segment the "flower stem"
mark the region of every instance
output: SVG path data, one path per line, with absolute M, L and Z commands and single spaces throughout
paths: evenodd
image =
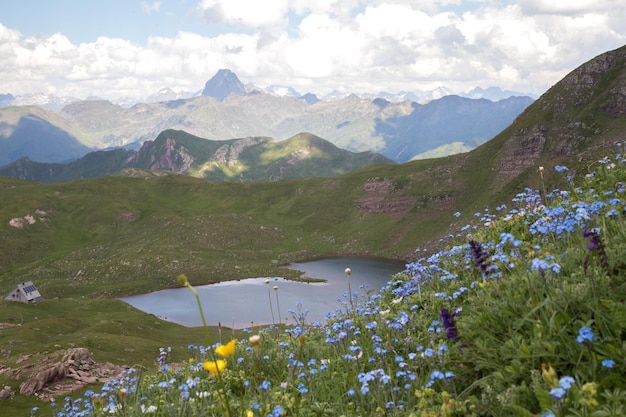
M 270 308 L 272 319 L 272 324 L 275 324 L 274 311 L 273 313 L 272 300 L 271 293 L 269 285 L 269 279 L 266 279 L 265 284 L 268 285 L 268 296 Z
M 178 277 L 179 282 L 191 290 L 196 300 L 207 339 L 208 345 L 210 347 L 212 347 L 211 338 L 210 334 L 203 311 L 201 301 L 198 293 L 195 289 L 189 282 L 186 276 L 182 275 Z M 227 414 L 230 417 L 232 417 L 232 413 L 230 409 L 230 405 L 227 397 L 225 387 L 222 379 L 221 372 L 217 363 L 217 359 L 214 352 L 212 348 L 210 350 L 213 362 L 216 364 L 216 374 L 222 395 Z
M 276 297 L 277 309 L 279 317 L 279 324 L 282 324 L 282 321 L 280 309 L 278 291 L 278 286 L 274 286 L 274 289 Z

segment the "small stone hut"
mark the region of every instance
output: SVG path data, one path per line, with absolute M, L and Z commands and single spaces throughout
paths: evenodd
M 4 298 L 5 301 L 14 301 L 18 302 L 27 303 L 38 302 L 42 300 L 42 296 L 41 295 L 35 286 L 32 281 L 28 281 L 20 283 L 6 296 Z

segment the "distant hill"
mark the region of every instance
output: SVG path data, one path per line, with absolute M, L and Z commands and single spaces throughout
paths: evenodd
M 259 181 L 292 179 L 310 176 L 324 177 L 340 175 L 370 164 L 390 164 L 395 163 L 379 154 L 364 152 L 357 154 L 343 150 L 320 138 L 310 134 L 302 133 L 286 140 L 276 142 L 270 138 L 253 137 L 223 141 L 211 141 L 191 135 L 183 131 L 168 130 L 163 132 L 154 140 L 145 142 L 139 151 L 122 149 L 92 152 L 70 163 L 42 163 L 23 158 L 0 168 L 0 175 L 47 183 L 68 181 L 110 175 L 129 168 L 177 173 L 217 181 Z
M 462 142 L 454 142 L 456 143 L 446 144 L 439 147 L 414 156 L 411 160 L 416 160 L 436 158 L 441 158 L 446 156 L 451 155 L 468 152 L 472 150 L 472 148 Z
M 472 149 L 492 138 L 505 128 L 527 107 L 534 101 L 528 97 L 512 97 L 496 102 L 484 99 L 470 99 L 452 95 L 431 102 L 426 105 L 413 104 L 413 108 L 410 113 L 385 119 L 377 120 L 375 130 L 376 134 L 384 138 L 385 147 L 379 151 L 386 156 L 397 161 L 408 161 L 415 156 L 436 148 L 459 141 L 467 148 Z
M 24 107 L 9 107 L 0 111 L 0 166 L 16 160 L 24 156 L 40 161 L 59 162 L 69 161 L 82 156 L 94 150 L 78 140 L 73 133 L 74 129 L 69 123 L 54 113 L 35 106 L 26 106 Z

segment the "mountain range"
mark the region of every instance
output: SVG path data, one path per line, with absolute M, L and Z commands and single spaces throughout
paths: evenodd
M 163 90 L 149 102 L 136 104 L 128 108 L 103 100 L 81 100 L 68 102 L 59 112 L 47 110 L 41 106 L 13 106 L 0 108 L 0 167 L 26 156 L 32 161 L 56 163 L 73 161 L 92 151 L 121 147 L 139 150 L 145 141 L 153 140 L 162 132 L 169 129 L 184 131 L 192 135 L 212 140 L 224 140 L 249 137 L 269 137 L 279 141 L 304 132 L 309 132 L 332 143 L 339 148 L 358 153 L 368 151 L 381 154 L 399 163 L 429 155 L 443 156 L 451 152 L 471 149 L 493 137 L 512 122 L 534 100 L 529 97 L 510 97 L 496 101 L 448 95 L 422 105 L 410 100 L 392 101 L 381 98 L 362 98 L 355 95 L 338 95 L 334 100 L 320 100 L 312 94 L 296 97 L 290 95 L 286 89 L 283 96 L 248 90 L 232 71 L 223 69 L 208 81 L 200 95 L 191 97 L 177 96 L 170 90 Z M 273 85 L 274 92 L 282 88 Z

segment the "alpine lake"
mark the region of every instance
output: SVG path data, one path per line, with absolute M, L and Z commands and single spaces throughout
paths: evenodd
M 260 325 L 284 323 L 293 324 L 297 321 L 293 316 L 305 318 L 306 323 L 324 322 L 328 314 L 349 305 L 347 267 L 351 270 L 349 281 L 353 300 L 378 291 L 389 281 L 391 277 L 405 269 L 405 262 L 391 259 L 353 256 L 339 256 L 318 259 L 306 262 L 291 263 L 285 267 L 303 272 L 302 278 L 311 278 L 316 282 L 306 282 L 289 280 L 279 277 L 250 278 L 194 287 L 199 295 L 207 325 L 212 326 L 220 325 L 233 328 L 242 328 Z M 162 319 L 190 327 L 202 326 L 202 320 L 195 297 L 188 288 L 183 287 L 121 298 L 121 300 L 140 310 L 154 315 Z

